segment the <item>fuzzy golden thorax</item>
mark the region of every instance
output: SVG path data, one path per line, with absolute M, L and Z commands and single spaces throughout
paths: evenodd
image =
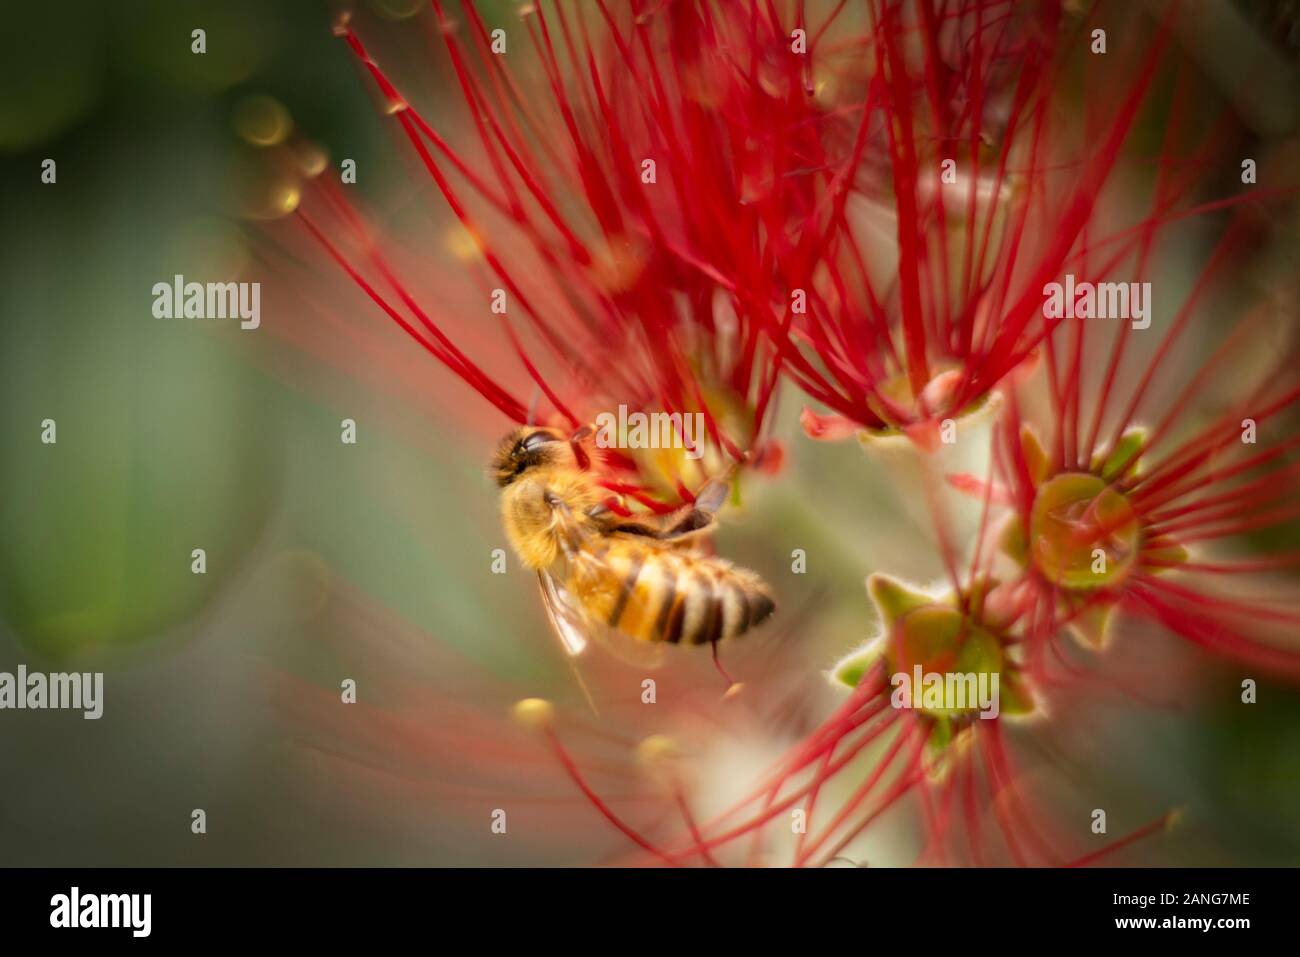
M 504 438 L 492 460 L 491 471 L 498 485 L 502 488 L 501 509 L 503 524 L 512 547 L 525 567 L 536 570 L 548 568 L 559 559 L 561 552 L 561 535 L 565 526 L 595 532 L 594 523 L 587 513 L 603 500 L 604 495 L 592 481 L 589 473 L 580 467 L 577 456 L 567 438 L 559 430 L 526 426 L 513 432 Z

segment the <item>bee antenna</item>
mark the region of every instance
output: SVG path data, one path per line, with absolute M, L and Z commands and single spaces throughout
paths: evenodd
M 538 406 L 540 402 L 541 392 L 540 387 L 535 385 L 533 390 L 528 409 L 527 417 L 525 425 L 531 426 L 536 424 L 536 415 Z

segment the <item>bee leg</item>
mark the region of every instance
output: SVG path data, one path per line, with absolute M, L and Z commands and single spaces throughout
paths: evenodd
M 715 516 L 711 513 L 692 508 L 684 513 L 676 520 L 658 532 L 657 537 L 661 539 L 682 539 L 704 532 L 713 524 Z
M 725 502 L 730 490 L 730 484 L 723 480 L 711 479 L 701 488 L 696 497 L 695 509 L 713 515 L 720 511 Z
M 571 509 L 565 501 L 547 489 L 543 494 L 544 501 L 553 510 L 553 524 L 557 528 L 559 541 L 566 555 L 571 558 L 576 555 L 587 541 L 589 536 L 581 524 L 574 516 Z
M 683 510 L 659 532 L 658 537 L 668 539 L 678 539 L 704 531 L 712 525 L 726 500 L 730 488 L 726 482 L 714 479 L 707 482 L 700 490 L 693 505 Z
M 681 543 L 706 531 L 712 526 L 728 495 L 729 485 L 724 481 L 715 479 L 707 482 L 697 495 L 694 504 L 685 507 L 665 517 L 659 525 L 636 520 L 621 520 L 612 518 L 611 510 L 603 503 L 592 507 L 586 513 L 589 518 L 608 523 L 611 530 Z

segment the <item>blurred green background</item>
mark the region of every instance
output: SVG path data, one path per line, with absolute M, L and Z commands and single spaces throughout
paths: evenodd
M 545 629 L 529 575 L 492 576 L 490 551 L 504 546 L 483 464 L 503 423 L 416 353 L 411 364 L 442 384 L 432 393 L 389 392 L 287 350 L 275 329 L 303 302 L 293 286 L 251 259 L 254 227 L 231 218 L 231 173 L 246 158 L 230 124 L 236 105 L 253 92 L 275 95 L 316 142 L 364 169 L 358 189 L 378 203 L 411 193 L 408 168 L 352 59 L 330 31 L 331 6 L 306 0 L 6 2 L 0 39 L 0 449 L 0 669 L 105 671 L 105 717 L 92 723 L 74 712 L 0 712 L 0 865 L 596 863 L 621 845 L 537 755 L 503 720 L 511 700 L 540 693 L 580 710 L 581 700 Z M 1066 814 L 1111 806 L 1114 834 L 1137 827 L 1175 805 L 1187 806 L 1182 829 L 1125 860 L 1169 864 L 1300 863 L 1300 697 L 1266 684 L 1253 710 L 1236 704 L 1240 676 L 1153 635 L 1138 664 L 1182 707 L 1144 709 L 1117 695 L 1061 715 L 1034 748 L 1057 777 Z M 787 664 L 773 680 L 799 700 L 795 728 L 826 713 L 835 700 L 816 672 L 875 629 L 861 579 L 878 568 L 922 579 L 941 573 L 925 531 L 853 445 L 810 444 L 798 436 L 796 396 L 786 399 L 777 432 L 796 451 L 783 475 L 749 490 L 746 512 L 723 533 L 723 551 L 771 579 L 797 633 L 737 651 L 733 670 L 762 669 L 779 651 Z M 225 278 L 233 264 L 263 283 L 262 329 L 153 319 L 151 286 L 172 277 Z M 377 0 L 356 12 L 417 66 L 427 23 L 403 0 Z M 508 843 L 488 833 L 489 809 L 521 809 Z M 343 307 L 382 337 L 382 318 L 357 296 Z M 757 704 L 737 727 L 762 730 L 776 711 Z M 455 93 L 431 71 L 423 94 L 432 104 Z M 510 22 L 514 3 L 479 4 L 491 21 Z M 359 422 L 357 446 L 339 443 L 341 418 Z M 789 574 L 791 549 L 809 553 L 808 575 Z M 343 679 L 358 680 L 360 705 L 338 700 Z M 190 54 L 193 28 L 207 29 L 207 54 Z M 206 548 L 207 574 L 191 574 L 191 549 Z M 44 418 L 57 420 L 57 445 L 39 441 Z M 57 184 L 39 182 L 43 159 L 57 160 Z M 207 835 L 190 832 L 193 808 L 207 811 Z M 899 840 L 884 837 L 877 854 L 886 863 Z M 651 720 L 625 729 L 632 739 L 656 729 Z M 493 763 L 498 740 L 521 750 Z M 707 685 L 707 666 L 688 679 Z M 569 823 L 549 834 L 554 814 Z

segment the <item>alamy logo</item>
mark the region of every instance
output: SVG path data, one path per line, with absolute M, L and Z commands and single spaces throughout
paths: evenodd
M 101 718 L 103 711 L 103 673 L 50 673 L 28 672 L 25 665 L 19 665 L 16 674 L 0 671 L 0 709 L 64 709 L 83 710 L 83 718 L 90 720 Z
M 891 695 L 891 705 L 897 709 L 964 711 L 978 711 L 983 719 L 996 719 L 1000 712 L 1000 697 L 999 676 L 997 672 L 961 673 L 923 672 L 921 664 L 915 664 L 912 674 L 898 672 L 891 677 L 891 684 L 894 689 Z
M 599 448 L 628 448 L 633 449 L 682 448 L 689 459 L 698 459 L 703 455 L 704 413 L 672 413 L 656 412 L 648 414 L 641 412 L 628 413 L 626 405 L 620 404 L 617 415 L 611 412 L 603 412 L 597 415 L 595 422 L 597 428 L 596 443 Z
M 73 886 L 69 894 L 56 894 L 51 899 L 50 925 L 54 928 L 130 928 L 135 938 L 149 937 L 151 931 L 151 894 L 81 894 L 78 887 Z
M 1044 302 L 1042 315 L 1048 319 L 1132 319 L 1132 329 L 1147 329 L 1151 323 L 1151 282 L 1104 283 L 1076 282 L 1073 274 L 1066 274 L 1064 283 L 1050 282 L 1043 287 Z
M 240 318 L 240 329 L 251 330 L 260 326 L 260 282 L 185 282 L 183 275 L 176 274 L 172 283 L 162 282 L 155 283 L 152 289 L 154 300 L 152 311 L 155 318 L 219 319 Z

